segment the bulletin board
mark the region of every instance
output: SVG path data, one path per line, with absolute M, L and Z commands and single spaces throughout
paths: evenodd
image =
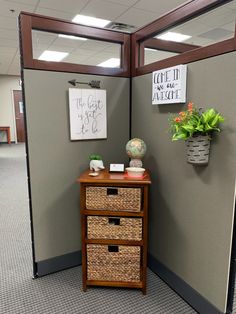
M 107 138 L 107 124 L 106 101 L 106 90 L 94 89 L 89 89 L 69 88 L 69 106 L 70 128 L 70 140 L 81 140 L 98 139 L 102 139 Z

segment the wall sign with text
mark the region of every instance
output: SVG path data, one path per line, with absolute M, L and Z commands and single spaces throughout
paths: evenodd
M 180 65 L 164 69 L 153 72 L 152 83 L 152 105 L 160 104 L 181 103 L 186 102 L 186 87 L 187 69 L 187 65 Z
M 103 139 L 107 137 L 107 125 L 106 102 L 106 91 L 98 89 L 87 89 L 69 88 L 69 105 L 70 127 L 70 136 L 71 140 Z

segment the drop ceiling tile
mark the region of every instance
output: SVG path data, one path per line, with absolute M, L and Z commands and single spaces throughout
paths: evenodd
M 73 51 L 73 47 L 70 47 L 60 46 L 53 43 L 52 45 L 48 46 L 47 50 L 56 51 L 69 53 Z
M 144 26 L 149 23 L 157 19 L 158 15 L 155 13 L 138 9 L 132 8 L 129 9 L 129 10 L 122 15 L 117 18 L 116 21 L 117 22 L 124 23 L 128 24 L 133 25 L 136 27 L 140 27 Z
M 57 37 L 54 42 L 53 44 L 56 45 L 63 47 L 66 47 L 77 48 L 81 46 L 86 42 L 82 40 L 71 39 L 67 38 Z
M 7 72 L 7 75 L 18 76 L 20 76 L 20 69 L 16 68 L 13 68 L 13 70 L 10 66 L 10 68 Z
M 213 28 L 200 23 L 196 21 L 191 21 L 187 22 L 178 26 L 174 27 L 168 30 L 175 32 L 178 32 L 187 35 L 194 36 L 207 31 L 213 29 Z
M 60 8 L 61 11 L 72 13 L 74 15 L 78 14 L 89 1 L 90 0 L 79 0 L 81 1 L 76 0 L 72 0 L 60 1 L 60 2 L 57 0 L 40 0 L 39 3 L 38 7 L 41 8 L 47 8 L 53 10 L 56 8 Z
M 14 56 L 16 53 L 18 49 L 14 47 L 12 47 L 2 46 L 0 49 L 0 55 L 5 55 L 3 54 L 9 55 L 7 54 Z
M 100 56 L 99 57 L 97 56 L 91 56 L 93 57 L 89 57 L 86 61 L 86 64 L 89 65 L 93 65 L 95 66 L 102 62 L 107 60 L 107 59 Z
M 15 48 L 13 47 L 17 48 L 19 47 L 19 43 L 18 40 L 14 40 L 5 38 L 1 38 L 0 43 L 0 47 L 11 47 Z
M 102 60 L 101 62 L 105 61 L 111 58 L 120 58 L 120 54 L 118 53 L 107 52 L 103 51 L 105 52 L 97 53 L 96 56 Z
M 111 46 L 104 49 L 105 52 L 110 52 L 115 53 L 119 52 L 120 55 L 121 50 L 121 46 L 119 45 L 111 45 Z
M 225 11 L 216 11 L 212 10 L 212 11 L 199 17 L 199 20 L 202 24 L 213 27 L 219 27 L 224 24 L 229 23 L 235 20 L 235 14 L 232 14 L 232 11 L 227 10 Z
M 106 0 L 106 1 L 114 3 L 118 3 L 129 7 L 134 5 L 137 1 L 138 0 Z
M 20 68 L 20 64 L 19 62 L 15 63 L 15 62 L 11 64 L 8 69 L 7 72 L 8 75 L 20 75 L 21 67 Z
M 219 28 L 216 28 L 214 29 L 198 35 L 200 36 L 198 37 L 202 37 L 207 39 L 219 41 L 220 40 L 226 39 L 232 37 L 233 37 L 233 32 Z
M 145 64 L 148 64 L 161 60 L 177 55 L 177 53 L 170 52 L 164 51 L 155 51 L 145 50 Z
M 236 1 L 231 1 L 233 2 L 229 2 L 229 3 L 224 6 L 231 9 L 236 9 Z
M 88 55 L 84 55 L 84 56 L 79 55 L 75 56 L 69 55 L 68 57 L 63 60 L 65 62 L 79 64 L 86 64 L 86 60 L 88 59 Z
M 134 6 L 134 8 L 136 8 L 149 11 L 158 13 L 157 16 L 158 17 L 166 13 L 167 12 L 172 10 L 186 2 L 186 0 L 173 0 L 169 1 L 163 0 L 140 0 Z
M 5 29 L 0 28 L 0 41 L 2 37 L 3 38 L 6 38 L 14 40 L 18 40 L 18 31 L 13 30 Z
M 18 28 L 18 22 L 16 18 L 12 17 L 7 17 L 0 15 L 0 28 L 13 30 L 17 30 Z
M 71 21 L 75 14 L 71 13 L 58 10 L 48 9 L 49 8 L 38 7 L 35 13 L 50 17 L 53 17 L 66 20 Z M 57 5 L 56 7 L 58 7 Z
M 47 50 L 45 49 L 33 49 L 33 59 L 38 59 L 41 54 L 42 54 L 44 50 Z
M 39 0 L 6 0 L 9 2 L 13 4 L 14 5 L 16 3 L 23 4 L 32 5 L 36 5 L 38 1 Z
M 35 8 L 35 5 L 33 4 L 26 4 L 14 2 L 4 1 L 2 1 L 1 3 L 0 1 L 1 15 L 7 17 L 17 18 L 20 12 L 23 11 L 29 12 L 33 12 Z M 13 12 L 9 10 L 14 10 L 14 12 Z
M 91 50 L 96 51 L 94 50 L 98 51 L 102 50 L 111 46 L 110 45 L 109 43 L 95 40 L 87 40 L 89 41 L 85 41 L 80 47 L 83 49 Z M 118 44 L 117 46 L 119 46 Z
M 45 45 L 49 45 L 53 43 L 57 38 L 57 34 L 46 32 L 41 31 L 37 31 L 33 30 L 32 33 L 33 46 Z
M 229 23 L 228 23 L 220 27 L 226 30 L 233 31 L 234 31 L 235 27 L 235 22 L 234 21 Z
M 70 55 L 74 57 L 78 56 L 82 56 L 86 57 L 87 55 L 87 57 L 95 54 L 96 52 L 90 49 L 89 50 L 83 49 L 75 49 Z
M 190 44 L 202 46 L 212 45 L 211 44 L 215 43 L 215 41 L 210 39 L 202 38 L 203 37 L 194 36 L 194 37 L 186 41 L 185 43 Z
M 0 62 L 0 73 L 1 75 L 6 74 L 7 74 L 7 69 L 8 71 L 9 64 Z
M 81 11 L 80 14 L 97 17 L 100 18 L 107 19 L 112 21 L 127 10 L 127 6 L 121 5 L 116 3 L 110 2 L 103 0 L 95 0 L 97 1 L 92 1 L 87 4 Z

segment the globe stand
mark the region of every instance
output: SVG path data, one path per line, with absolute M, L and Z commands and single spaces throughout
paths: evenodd
M 135 158 L 131 158 L 130 163 L 129 162 L 130 167 L 138 167 L 142 168 L 142 160 L 140 159 Z
M 129 140 L 126 145 L 126 152 L 130 159 L 130 164 L 129 162 L 130 167 L 138 168 L 142 168 L 142 160 L 141 160 L 144 156 L 146 152 L 146 146 L 145 142 L 141 139 L 137 138 L 132 138 L 134 139 Z

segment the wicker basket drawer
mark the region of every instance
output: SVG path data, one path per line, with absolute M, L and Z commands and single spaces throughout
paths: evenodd
M 112 239 L 135 240 L 142 240 L 142 218 L 127 218 L 113 217 L 91 216 L 87 216 L 87 235 L 88 239 Z
M 136 282 L 140 281 L 140 269 L 141 251 L 139 246 L 125 246 L 105 245 L 87 244 L 87 280 L 112 281 Z
M 141 210 L 141 188 L 128 188 L 106 187 L 86 187 L 86 208 L 94 210 L 114 210 L 138 212 Z

